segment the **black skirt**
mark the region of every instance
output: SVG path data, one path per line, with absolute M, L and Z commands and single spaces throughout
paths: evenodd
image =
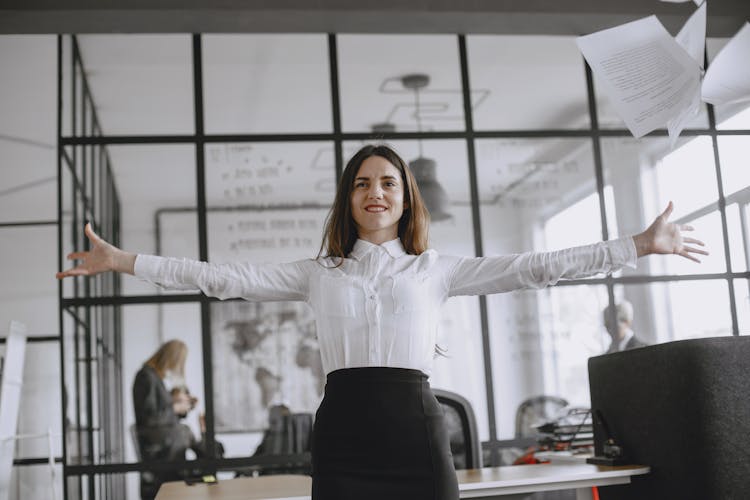
M 312 449 L 312 499 L 317 500 L 458 500 L 459 496 L 456 476 L 444 423 L 443 411 L 430 389 L 426 375 L 417 370 L 394 368 L 369 367 L 337 370 L 328 375 L 323 400 L 317 412 L 313 430 Z

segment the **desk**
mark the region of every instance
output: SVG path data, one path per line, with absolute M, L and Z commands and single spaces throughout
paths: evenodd
M 527 494 L 533 492 L 566 489 L 577 489 L 577 499 L 591 498 L 591 486 L 602 486 L 629 483 L 631 476 L 645 474 L 650 471 L 649 467 L 640 465 L 611 467 L 586 464 L 541 464 L 531 465 L 509 466 L 457 471 L 461 498 L 493 498 L 501 496 Z M 162 485 L 155 500 L 310 500 L 311 479 L 307 476 L 280 475 L 276 476 L 245 477 L 222 481 L 214 485 L 200 484 L 189 486 L 182 482 L 170 482 Z

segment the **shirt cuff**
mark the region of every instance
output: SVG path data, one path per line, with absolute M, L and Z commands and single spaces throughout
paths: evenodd
M 614 265 L 622 266 L 626 266 L 632 269 L 635 269 L 637 265 L 637 252 L 634 240 L 632 236 L 628 236 L 609 241 L 610 254 Z
M 137 278 L 149 281 L 153 281 L 156 277 L 159 264 L 160 257 L 151 255 L 147 255 L 137 254 L 134 266 L 134 274 Z

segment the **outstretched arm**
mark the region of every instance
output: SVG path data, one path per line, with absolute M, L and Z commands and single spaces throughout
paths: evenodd
M 693 226 L 675 223 L 667 221 L 673 209 L 673 204 L 671 200 L 664 212 L 643 232 L 633 237 L 638 257 L 653 254 L 676 254 L 696 262 L 701 261 L 692 254 L 708 255 L 708 252 L 692 245 L 704 246 L 703 242 L 694 238 L 683 237 L 682 231 L 693 231 Z
M 82 275 L 91 276 L 104 272 L 110 271 L 114 271 L 123 273 L 134 274 L 134 266 L 136 255 L 131 253 L 126 252 L 110 244 L 99 237 L 92 229 L 90 223 L 87 223 L 85 227 L 85 233 L 89 240 L 92 248 L 88 251 L 74 252 L 67 256 L 67 260 L 80 260 L 81 262 L 75 266 L 64 271 L 56 273 L 56 278 L 61 279 L 70 276 L 78 276 Z
M 691 226 L 667 221 L 674 207 L 670 201 L 665 211 L 642 233 L 605 242 L 549 252 L 537 252 L 476 258 L 445 258 L 455 262 L 446 264 L 447 274 L 447 296 L 489 294 L 521 289 L 542 288 L 556 283 L 561 279 L 579 279 L 602 273 L 611 273 L 625 266 L 635 268 L 637 257 L 653 254 L 676 254 L 699 263 L 694 254 L 709 255 L 706 251 L 695 246 L 704 246 L 703 242 L 693 238 L 683 237 L 682 231 L 693 231 Z

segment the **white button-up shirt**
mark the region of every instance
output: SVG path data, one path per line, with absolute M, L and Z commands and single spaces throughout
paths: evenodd
M 571 279 L 612 272 L 626 265 L 635 268 L 636 250 L 632 238 L 628 237 L 565 250 L 474 258 L 443 256 L 431 249 L 418 256 L 407 254 L 399 238 L 378 246 L 363 240 L 358 240 L 349 256 L 336 268 L 336 258 L 311 259 L 281 264 L 226 263 L 214 264 L 183 259 L 138 255 L 135 265 L 135 276 L 166 288 L 179 289 L 200 289 L 207 295 L 223 299 L 239 297 L 252 301 L 304 301 L 313 308 L 325 373 L 342 368 L 380 366 L 418 369 L 429 375 L 432 368 L 440 307 L 450 296 L 488 294 L 550 285 L 562 278 Z

